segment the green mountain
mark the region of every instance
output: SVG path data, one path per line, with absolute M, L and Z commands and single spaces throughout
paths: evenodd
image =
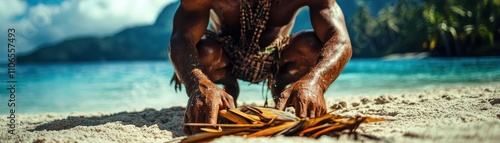
M 51 45 L 43 45 L 33 52 L 26 55 L 18 56 L 18 62 L 23 63 L 57 62 L 69 62 L 92 61 L 113 61 L 136 60 L 168 60 L 167 49 L 169 40 L 171 35 L 173 15 L 180 2 L 176 2 L 165 7 L 159 15 L 153 25 L 138 26 L 125 29 L 113 35 L 104 38 L 90 36 L 70 39 Z

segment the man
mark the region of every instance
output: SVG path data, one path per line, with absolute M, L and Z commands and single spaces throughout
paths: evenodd
M 181 4 L 175 15 L 173 25 L 174 26 L 169 51 L 170 57 L 176 72 L 176 79 L 184 84 L 189 98 L 185 116 L 185 123 L 217 123 L 217 114 L 220 109 L 234 108 L 239 92 L 237 78 L 254 83 L 267 81 L 277 108 L 283 110 L 288 106 L 293 106 L 298 117 L 314 117 L 324 115 L 327 109 L 323 95 L 329 86 L 339 75 L 350 58 L 352 53 L 350 41 L 346 28 L 342 11 L 335 0 L 181 0 Z M 307 5 L 310 9 L 311 22 L 315 31 L 305 31 L 290 35 L 298 9 Z M 198 127 L 184 127 L 185 134 L 192 134 L 200 131 Z M 222 84 L 225 88 L 220 88 L 215 84 Z M 211 28 L 206 30 L 210 19 Z

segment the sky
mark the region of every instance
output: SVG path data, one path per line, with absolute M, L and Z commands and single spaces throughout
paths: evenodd
M 16 50 L 17 54 L 27 53 L 39 46 L 45 44 L 53 44 L 61 41 L 65 39 L 91 35 L 94 36 L 106 36 L 111 35 L 125 28 L 133 26 L 153 24 L 157 16 L 165 6 L 175 0 L 2 0 L 0 7 L 0 29 L 5 32 L 0 34 L 0 40 L 7 41 L 7 29 L 12 28 L 16 28 Z M 0 50 L 0 61 L 6 61 L 6 54 L 7 50 Z M 2 48 L 5 49 L 7 44 L 2 44 Z

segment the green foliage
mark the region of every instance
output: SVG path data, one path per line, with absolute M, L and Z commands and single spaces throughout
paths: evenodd
M 354 16 L 351 23 L 353 31 L 351 32 L 355 51 L 361 56 L 384 56 L 393 53 L 418 52 L 429 52 L 435 56 L 467 56 L 490 55 L 500 55 L 500 21 L 500 0 L 398 0 L 397 2 L 379 11 L 378 17 L 371 17 L 368 12 L 368 8 L 363 1 L 359 1 L 360 10 Z

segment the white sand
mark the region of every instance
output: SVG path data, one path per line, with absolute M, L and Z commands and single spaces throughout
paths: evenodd
M 353 116 L 357 115 L 382 117 L 393 121 L 363 124 L 357 131 L 374 135 L 384 140 L 378 142 L 500 142 L 500 83 L 467 87 L 461 87 L 429 90 L 425 91 L 402 93 L 394 93 L 376 96 L 359 96 L 330 99 L 329 106 L 336 108 L 335 113 Z M 64 114 L 16 115 L 17 125 L 15 135 L 7 134 L 7 115 L 1 115 L 0 122 L 0 142 L 35 142 L 39 143 L 46 142 L 165 142 L 183 135 L 182 128 L 184 107 L 173 107 L 159 111 L 150 109 L 139 112 L 124 112 L 106 115 L 100 114 Z M 254 138 L 248 139 L 240 137 L 229 136 L 218 139 L 213 142 L 267 142 L 271 143 L 280 142 L 330 142 L 334 141 L 345 142 L 356 142 L 351 138 L 344 136 L 339 139 L 327 137 L 316 139 L 293 137 Z M 378 141 L 363 139 L 364 142 L 376 142 Z

